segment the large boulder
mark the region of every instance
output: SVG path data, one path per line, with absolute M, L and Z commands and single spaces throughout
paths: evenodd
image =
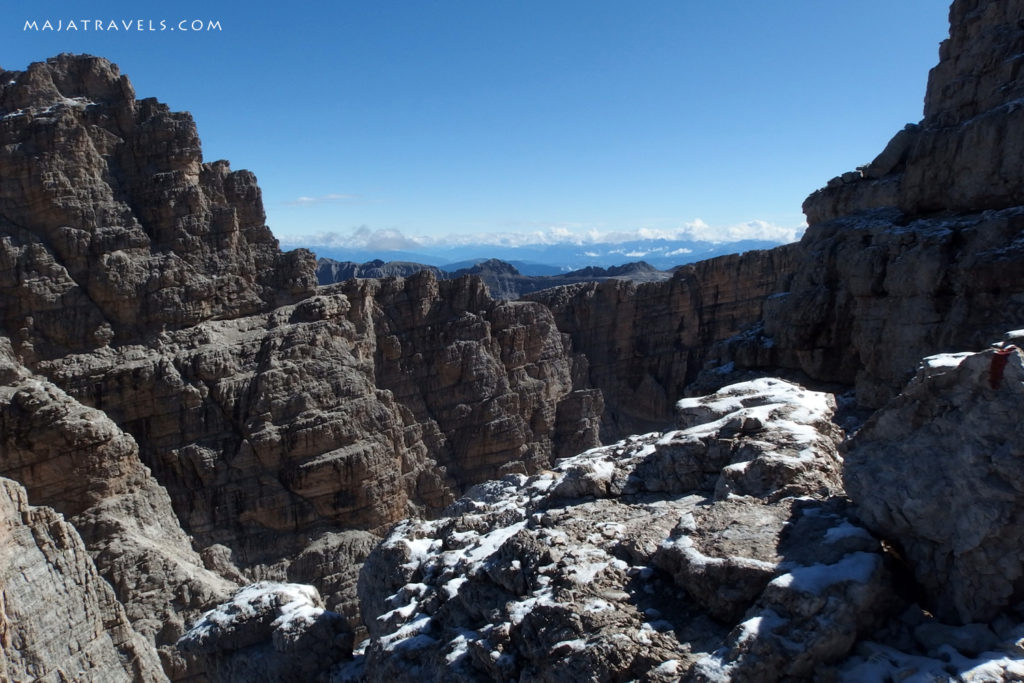
M 1024 434 L 1020 421 L 1024 410 L 1024 355 L 1017 349 L 1005 351 L 992 348 L 978 353 L 945 354 L 926 358 L 905 391 L 877 413 L 853 439 L 845 459 L 844 480 L 866 526 L 897 545 L 926 594 L 929 606 L 937 616 L 962 623 L 989 619 L 1024 597 Z

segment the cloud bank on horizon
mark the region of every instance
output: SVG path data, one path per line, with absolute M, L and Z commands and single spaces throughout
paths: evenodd
M 531 231 L 467 233 L 440 236 L 426 235 L 407 235 L 395 228 L 373 229 L 367 226 L 360 226 L 347 232 L 327 231 L 306 235 L 282 235 L 278 238 L 282 244 L 294 247 L 325 247 L 355 249 L 373 251 L 407 251 L 425 248 L 451 247 L 482 245 L 510 248 L 561 245 L 586 246 L 652 240 L 701 242 L 724 244 L 749 240 L 757 240 L 783 244 L 796 241 L 802 234 L 807 225 L 783 226 L 760 220 L 754 220 L 727 226 L 710 226 L 699 218 L 676 227 L 664 228 L 645 227 L 628 230 L 601 230 L 593 227 L 557 225 Z

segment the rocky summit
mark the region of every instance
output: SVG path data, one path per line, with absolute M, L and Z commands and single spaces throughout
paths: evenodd
M 928 80 L 923 120 L 903 127 L 872 162 L 832 179 L 803 204 L 810 225 L 799 243 L 694 263 L 653 277 L 589 271 L 570 284 L 531 292 L 495 263 L 454 279 L 429 269 L 356 269 L 318 285 L 316 258 L 305 250 L 282 253 L 267 225 L 254 174 L 204 160 L 193 120 L 151 99 L 137 100 L 129 80 L 104 58 L 67 54 L 0 75 L 0 678 L 13 681 L 572 681 L 1021 680 L 1024 675 L 1024 491 L 1022 487 L 1024 384 L 1024 183 L 1020 165 L 1024 0 L 954 0 L 949 33 Z

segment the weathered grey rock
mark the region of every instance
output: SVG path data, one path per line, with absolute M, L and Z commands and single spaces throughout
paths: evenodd
M 352 634 L 346 619 L 341 615 L 325 610 L 315 589 L 308 585 L 261 582 L 240 589 L 225 603 L 206 613 L 178 640 L 178 647 L 185 652 L 199 657 L 207 663 L 208 677 L 213 681 L 303 682 L 313 680 L 339 662 L 352 657 Z
M 436 514 L 468 485 L 508 472 L 535 472 L 559 455 L 596 445 L 601 396 L 574 383 L 574 355 L 546 309 L 538 304 L 499 304 L 474 277 L 440 284 L 428 274 L 403 280 L 367 281 L 316 291 L 309 252 L 282 254 L 266 226 L 258 187 L 251 172 L 231 172 L 226 162 L 204 163 L 192 119 L 152 100 L 136 101 L 130 83 L 105 59 L 65 54 L 0 78 L 0 416 L 4 449 L 0 471 L 27 484 L 32 501 L 55 505 L 78 525 L 103 574 L 114 585 L 134 624 L 160 646 L 176 640 L 187 618 L 217 601 L 241 576 L 312 576 L 340 609 L 353 610 L 352 578 L 371 538 L 363 537 L 343 559 L 328 559 L 320 542 L 345 529 L 381 530 L 408 514 Z M 168 672 L 175 676 L 198 674 L 166 649 Z
M 311 253 L 282 255 L 265 222 L 259 190 L 251 172 L 231 172 L 226 161 L 204 164 L 194 123 L 189 114 L 173 113 L 153 99 L 135 101 L 132 86 L 109 61 L 95 57 L 62 55 L 19 72 L 5 72 L 0 85 L 0 166 L 3 170 L 0 197 L 0 322 L 10 331 L 25 330 L 25 339 L 16 339 L 19 353 L 48 357 L 134 339 L 165 326 L 176 329 L 209 318 L 249 314 L 309 293 L 316 284 Z
M 837 562 L 797 567 L 772 579 L 747 619 L 734 628 L 722 649 L 696 663 L 689 680 L 751 682 L 811 679 L 821 665 L 841 660 L 851 649 L 859 636 L 869 632 L 883 622 L 894 605 L 890 578 L 880 553 L 856 552 L 845 556 Z
M 1006 363 L 998 379 L 991 370 L 1000 357 L 993 349 L 977 353 L 939 355 L 927 359 L 903 393 L 878 412 L 854 438 L 845 459 L 844 480 L 850 496 L 857 504 L 860 518 L 877 534 L 897 544 L 927 595 L 929 609 L 946 621 L 966 623 L 989 620 L 1024 597 L 1021 591 L 1024 563 L 1020 554 L 1024 516 L 1021 494 L 1024 489 L 1024 440 L 1019 421 L 1024 407 L 1024 357 L 1018 350 L 1000 358 Z
M 327 532 L 308 545 L 289 562 L 286 572 L 289 581 L 295 583 L 316 584 L 323 593 L 325 608 L 343 615 L 351 625 L 356 643 L 362 640 L 367 636 L 361 622 L 356 588 L 360 571 L 366 558 L 380 542 L 382 538 L 363 531 Z
M 691 478 L 641 474 L 654 458 L 662 471 L 690 468 L 716 443 L 728 455 L 727 442 L 744 440 L 737 427 L 758 420 L 763 432 L 736 452 L 759 451 L 768 458 L 784 458 L 787 441 L 796 437 L 805 458 L 819 460 L 834 483 L 838 470 L 833 427 L 825 426 L 834 404 L 823 396 L 780 381 L 762 381 L 725 389 L 714 396 L 686 402 L 688 429 L 640 436 L 569 458 L 532 477 L 513 475 L 474 487 L 437 521 L 402 521 L 364 563 L 359 582 L 360 605 L 371 637 L 365 656 L 337 673 L 335 680 L 408 681 L 421 677 L 451 680 L 676 680 L 688 672 L 721 670 L 748 680 L 775 680 L 786 674 L 806 678 L 815 666 L 841 660 L 858 637 L 874 627 L 896 604 L 877 540 L 850 519 L 841 501 L 824 502 L 830 489 L 789 477 L 759 479 L 762 498 L 725 493 L 720 501 L 711 496 L 717 487 L 709 471 Z M 742 656 L 743 629 L 754 613 L 771 618 L 772 633 L 754 656 Z M 732 461 L 726 457 L 703 465 L 723 478 Z M 685 448 L 658 449 L 673 440 L 693 444 L 693 454 Z M 806 647 L 806 655 L 787 658 L 784 647 Z
M 604 396 L 602 437 L 606 443 L 632 434 L 664 429 L 671 422 L 673 405 L 707 360 L 706 352 L 712 343 L 729 338 L 763 318 L 766 298 L 788 290 L 798 252 L 794 244 L 775 249 L 719 257 L 680 268 L 668 282 L 639 283 L 617 280 L 560 287 L 527 295 L 526 300 L 541 302 L 551 309 L 559 329 L 570 336 L 573 350 L 586 356 L 586 386 L 600 389 Z
M 53 682 L 73 680 L 146 681 L 166 681 L 158 658 L 151 644 L 134 629 L 111 588 L 98 573 L 81 539 L 73 527 L 50 508 L 30 506 L 24 488 L 11 480 L 0 478 L 0 648 L 0 678 L 6 681 L 34 681 Z
M 234 586 L 222 577 L 206 570 L 173 512 L 167 494 L 140 461 L 135 442 L 102 413 L 77 402 L 47 380 L 33 375 L 13 360 L 6 340 L 0 340 L 0 363 L 6 382 L 0 389 L 0 473 L 23 482 L 32 501 L 53 507 L 67 516 L 82 537 L 99 572 L 113 587 L 135 629 L 161 650 L 168 675 L 179 676 L 185 667 L 171 647 L 184 630 L 185 622 L 224 598 Z
M 940 45 L 938 65 L 931 70 L 924 102 L 924 118 L 919 125 L 909 125 L 897 134 L 882 153 L 864 169 L 864 177 L 843 174 L 845 182 L 832 184 L 812 194 L 803 205 L 811 225 L 866 210 L 893 207 L 912 217 L 941 211 L 974 212 L 1024 205 L 1024 178 L 1015 161 L 1023 144 L 1021 102 L 1024 92 L 1024 79 L 1020 75 L 1020 62 L 1024 49 L 1024 4 L 1016 0 L 956 0 L 950 7 L 950 37 Z

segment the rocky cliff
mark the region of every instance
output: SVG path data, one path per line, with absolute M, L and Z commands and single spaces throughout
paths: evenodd
M 799 244 L 696 263 L 657 283 L 588 282 L 535 294 L 525 301 L 497 301 L 476 276 L 444 281 L 431 272 L 318 286 L 309 252 L 281 253 L 267 228 L 254 176 L 203 161 L 192 119 L 135 94 L 113 64 L 99 58 L 64 55 L 0 77 L 0 473 L 8 555 L 3 589 L 1 674 L 12 679 L 228 678 L 302 671 L 287 664 L 307 642 L 334 680 L 450 674 L 468 679 L 592 677 L 715 680 L 903 675 L 914 666 L 968 678 L 981 656 L 1008 677 L 1021 667 L 1012 647 L 1024 630 L 1010 608 L 1022 597 L 1013 460 L 1021 454 L 1017 412 L 1020 357 L 994 352 L 932 363 L 897 397 L 924 355 L 984 347 L 1024 319 L 1024 210 L 1017 158 L 1024 1 L 955 0 L 951 32 L 929 81 L 924 120 L 900 132 L 874 162 L 832 181 L 805 204 L 810 226 Z M 861 405 L 885 408 L 849 443 L 833 423 L 833 398 L 774 378 L 742 383 L 679 405 L 681 424 L 670 426 L 679 396 L 769 371 L 829 390 L 855 388 Z M 51 591 L 70 617 L 47 634 L 27 627 L 43 608 L 36 591 Z M 932 467 L 896 454 L 933 453 L 959 438 L 961 426 L 975 434 Z M 953 490 L 948 510 L 927 496 L 942 486 Z M 237 590 L 254 581 L 313 583 L 318 591 L 275 583 Z M 370 635 L 368 649 L 351 653 L 352 640 Z M 992 357 L 1006 360 L 996 382 Z
M 1000 337 L 1003 330 L 1024 315 L 1024 285 L 1018 276 L 1024 266 L 1024 243 L 1020 238 L 1024 217 L 1024 184 L 1019 161 L 1024 129 L 1020 99 L 1024 83 L 1019 69 L 1024 49 L 1024 3 L 956 0 L 950 8 L 951 37 L 940 46 L 940 60 L 929 76 L 923 120 L 900 131 L 872 163 L 829 181 L 828 186 L 812 194 L 803 205 L 810 225 L 801 242 L 801 256 L 788 295 L 769 301 L 761 343 L 770 340 L 773 350 L 762 364 L 799 369 L 814 379 L 855 383 L 861 403 L 876 408 L 896 393 L 911 375 L 920 356 L 975 347 Z M 735 350 L 731 353 L 749 365 L 749 353 Z
M 99 571 L 114 586 L 134 626 L 160 648 L 176 641 L 186 621 L 220 600 L 244 577 L 318 581 L 331 606 L 354 615 L 354 574 L 373 543 L 358 530 L 379 530 L 412 513 L 436 514 L 468 485 L 509 472 L 533 472 L 558 455 L 595 445 L 601 396 L 572 386 L 573 353 L 546 309 L 538 305 L 499 305 L 473 278 L 440 284 L 428 273 L 405 280 L 373 281 L 316 291 L 313 258 L 308 252 L 281 253 L 267 227 L 254 175 L 219 162 L 204 164 L 192 119 L 151 100 L 136 101 L 130 84 L 111 63 L 98 58 L 64 55 L 0 77 L 0 332 L 2 449 L 0 473 L 24 484 L 32 504 L 53 505 L 77 526 Z M 194 674 L 198 665 L 165 648 L 165 670 L 174 677 Z
M 641 427 L 647 417 L 658 416 L 650 428 L 669 420 L 669 405 L 704 369 L 725 377 L 735 370 L 791 371 L 808 381 L 855 385 L 861 405 L 877 408 L 894 395 L 911 376 L 920 356 L 982 345 L 1024 316 L 1024 243 L 1020 239 L 1024 210 L 1019 148 L 1024 144 L 1021 65 L 1024 52 L 1024 3 L 957 0 L 950 8 L 951 33 L 928 80 L 923 121 L 903 128 L 871 163 L 832 179 L 803 203 L 809 225 L 799 245 L 700 262 L 680 281 L 633 288 L 626 284 L 582 287 L 530 296 L 551 306 L 559 325 L 591 361 L 590 382 L 606 391 L 606 432 L 617 437 Z M 722 383 L 705 374 L 706 384 Z
M 128 680 L 145 681 L 167 681 L 153 648 L 133 627 L 109 584 L 102 579 L 76 530 L 51 508 L 30 506 L 24 488 L 11 480 L 0 478 L 0 647 L 0 678 L 6 681 Z
M 525 298 L 550 307 L 560 329 L 570 336 L 575 349 L 588 359 L 583 384 L 601 389 L 605 400 L 603 423 L 605 441 L 629 434 L 663 428 L 672 418 L 672 406 L 708 362 L 708 351 L 714 343 L 734 337 L 763 320 L 771 301 L 789 290 L 801 251 L 795 244 L 774 249 L 720 257 L 679 268 L 668 282 L 638 284 L 616 279 L 536 292 Z M 754 360 L 765 354 L 747 350 Z

